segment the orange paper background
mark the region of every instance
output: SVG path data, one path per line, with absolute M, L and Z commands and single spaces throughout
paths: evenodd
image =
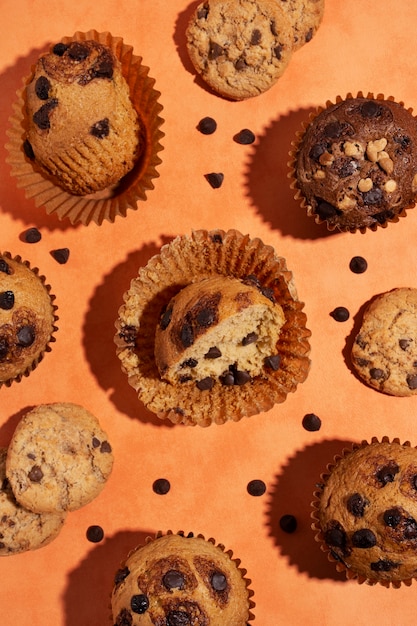
M 52 350 L 28 379 L 0 391 L 0 445 L 7 445 L 18 419 L 29 407 L 45 402 L 67 401 L 81 403 L 97 416 L 108 433 L 115 455 L 114 471 L 105 489 L 94 502 L 70 515 L 58 539 L 41 550 L 0 559 L 0 621 L 7 626 L 101 626 L 111 623 L 109 601 L 114 573 L 125 554 L 148 534 L 167 529 L 199 532 L 215 538 L 240 557 L 255 590 L 255 623 L 260 626 L 343 625 L 410 626 L 415 623 L 415 586 L 394 590 L 346 582 L 319 550 L 310 527 L 310 500 L 321 471 L 345 443 L 386 435 L 417 443 L 416 398 L 392 398 L 366 387 L 352 374 L 346 353 L 364 304 L 376 294 L 400 286 L 416 286 L 417 210 L 389 228 L 363 234 L 329 234 L 302 213 L 289 187 L 286 162 L 292 139 L 311 109 L 338 95 L 359 91 L 389 94 L 417 110 L 415 34 L 417 4 L 409 1 L 327 0 L 324 20 L 315 38 L 295 54 L 283 78 L 267 93 L 245 102 L 229 102 L 214 95 L 197 79 L 184 50 L 184 29 L 194 4 L 177 0 L 69 1 L 15 0 L 2 3 L 2 34 L 0 48 L 0 248 L 22 256 L 47 276 L 59 308 L 59 330 Z M 273 246 L 292 271 L 312 331 L 310 376 L 285 403 L 264 414 L 209 429 L 172 426 L 157 419 L 140 404 L 121 371 L 113 343 L 114 323 L 123 295 L 137 271 L 169 239 L 197 228 L 236 228 Z M 151 69 L 164 109 L 162 166 L 148 199 L 115 223 L 74 227 L 36 208 L 16 186 L 6 162 L 6 131 L 16 91 L 40 52 L 64 36 L 94 28 L 123 38 Z M 195 130 L 200 118 L 209 115 L 218 120 L 217 132 L 207 137 Z M 286 536 L 279 528 L 279 517 L 289 512 L 299 519 L 296 533 Z M 322 417 L 322 429 L 312 434 L 304 430 L 300 421 L 310 411 Z M 102 544 L 90 544 L 84 534 L 90 524 L 101 524 L 106 534 Z M 237 145 L 232 136 L 243 128 L 251 128 L 258 138 L 252 146 Z M 349 261 L 353 255 L 364 255 L 370 267 L 360 276 L 349 271 Z M 251 479 L 264 479 L 268 493 L 256 499 L 245 490 Z M 23 242 L 20 234 L 32 225 L 42 230 L 42 240 L 34 246 Z M 151 483 L 159 477 L 169 478 L 172 488 L 165 497 L 154 494 Z M 328 313 L 341 304 L 349 309 L 352 317 L 345 323 L 336 323 Z M 60 266 L 49 253 L 60 246 L 70 248 L 69 263 Z M 212 190 L 203 175 L 223 171 L 225 181 L 220 189 Z

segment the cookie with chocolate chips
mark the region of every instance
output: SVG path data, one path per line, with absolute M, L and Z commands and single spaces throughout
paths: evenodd
M 286 69 L 292 55 L 293 47 L 293 30 L 289 17 L 276 0 L 206 0 L 197 7 L 187 27 L 187 47 L 190 58 L 196 70 L 211 88 L 224 97 L 234 100 L 241 100 L 259 95 L 273 86 Z
M 97 418 L 84 408 L 72 403 L 55 403 L 35 407 L 23 417 L 16 428 L 9 445 L 6 463 L 6 474 L 15 497 L 19 504 L 36 513 L 73 511 L 92 501 L 103 489 L 110 475 L 113 464 L 113 453 L 106 434 L 102 429 Z
M 251 611 L 255 603 L 250 599 L 253 594 L 249 587 L 249 582 L 245 577 L 245 571 L 239 568 L 239 562 L 234 559 L 230 551 L 226 552 L 223 546 L 215 543 L 213 539 L 206 540 L 202 535 L 186 534 L 158 533 L 155 539 L 148 538 L 148 542 L 132 551 L 115 576 L 111 602 L 112 606 L 113 620 L 115 626 L 149 626 L 153 624 L 166 624 L 172 626 L 200 625 L 223 626 L 247 626 L 248 622 L 253 616 Z
M 352 364 L 360 378 L 369 386 L 384 393 L 395 396 L 411 396 L 417 394 L 417 289 L 411 288 L 398 288 L 389 292 L 383 293 L 370 302 L 364 313 L 360 328 L 352 346 L 351 357 Z
M 294 51 L 299 49 L 312 40 L 316 33 L 322 21 L 324 13 L 325 0 L 279 0 L 279 3 L 289 17 L 293 30 L 293 47 Z
M 109 47 L 93 40 L 55 44 L 50 52 L 39 57 L 26 90 L 26 131 L 23 150 L 35 167 L 70 194 L 85 195 L 102 190 L 118 183 L 133 167 L 143 146 L 139 119 L 130 98 L 129 88 L 123 76 L 120 64 Z
M 417 570 L 417 449 L 408 442 L 401 444 L 397 438 L 392 441 L 385 437 L 380 441 L 375 438 L 369 443 L 365 441 L 345 450 L 328 467 L 326 473 L 321 476 L 320 489 L 315 495 L 313 518 L 316 522 L 313 526 L 318 532 L 317 539 L 332 560 L 336 560 L 338 570 L 346 572 L 347 576 L 371 584 L 380 583 L 386 586 L 398 586 L 414 578 Z

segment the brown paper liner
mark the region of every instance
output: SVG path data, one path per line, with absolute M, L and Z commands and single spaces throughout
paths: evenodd
M 122 73 L 129 86 L 132 102 L 139 115 L 145 138 L 145 146 L 133 169 L 115 186 L 106 190 L 85 196 L 72 195 L 62 189 L 36 170 L 24 153 L 23 146 L 25 131 L 25 90 L 33 73 L 23 81 L 23 88 L 17 92 L 18 99 L 13 106 L 14 113 L 9 120 L 10 126 L 7 132 L 9 140 L 6 146 L 8 153 L 6 161 L 11 165 L 11 173 L 16 179 L 18 187 L 23 189 L 27 198 L 33 199 L 37 207 L 43 206 L 48 214 L 55 213 L 59 219 L 68 218 L 72 224 L 80 223 L 87 225 L 92 222 L 100 225 L 105 221 L 114 222 L 118 216 L 125 217 L 128 209 L 137 210 L 139 201 L 146 201 L 148 191 L 154 188 L 153 179 L 160 176 L 156 168 L 162 161 L 158 154 L 164 147 L 159 143 L 164 134 L 160 129 L 164 121 L 160 116 L 163 107 L 159 102 L 160 92 L 154 89 L 155 80 L 148 76 L 149 68 L 142 64 L 142 58 L 133 54 L 133 48 L 123 42 L 122 38 L 113 36 L 107 32 L 99 33 L 93 29 L 85 33 L 77 32 L 71 37 L 63 37 L 62 42 L 94 40 L 109 47 L 122 65 Z
M 143 547 L 157 540 L 162 537 L 173 535 L 177 535 L 185 537 L 194 537 L 208 542 L 226 554 L 235 565 L 237 570 L 240 574 L 245 584 L 248 597 L 248 612 L 247 623 L 252 622 L 255 618 L 253 611 L 256 605 L 253 599 L 254 592 L 251 588 L 252 581 L 247 576 L 247 570 L 241 567 L 241 560 L 235 557 L 231 549 L 226 550 L 224 545 L 218 542 L 212 537 L 206 539 L 202 533 L 196 534 L 192 532 L 185 532 L 181 530 L 175 532 L 171 530 L 163 531 L 158 530 L 153 536 L 147 536 L 143 544 L 137 546 L 129 552 L 126 558 L 121 562 L 121 568 L 123 568 L 128 559 Z
M 31 267 L 29 261 L 22 260 L 20 255 L 13 256 L 10 252 L 7 251 L 0 254 L 2 256 L 8 258 L 16 263 L 20 263 L 32 271 L 42 283 L 48 294 L 51 302 L 52 316 L 53 321 L 51 334 L 48 341 L 43 349 L 23 371 L 6 381 L 0 381 L 0 389 L 2 386 L 9 387 L 15 382 L 16 383 L 21 381 L 23 377 L 27 377 L 38 365 L 44 357 L 45 353 L 50 352 L 52 348 L 51 344 L 56 341 L 55 334 L 58 329 L 56 322 L 58 321 L 57 310 L 58 308 L 54 302 L 56 297 L 51 292 L 51 287 L 48 283 L 47 285 L 45 276 L 41 275 L 37 267 Z
M 352 570 L 349 565 L 338 558 L 336 554 L 332 551 L 331 547 L 326 544 L 319 517 L 320 501 L 323 486 L 325 485 L 335 466 L 343 459 L 350 454 L 360 449 L 376 443 L 392 443 L 407 447 L 411 447 L 410 441 L 401 442 L 399 438 L 391 439 L 385 435 L 382 438 L 372 437 L 371 442 L 364 440 L 360 443 L 353 443 L 351 448 L 344 448 L 339 455 L 335 455 L 332 462 L 327 465 L 326 470 L 320 477 L 320 489 L 314 492 L 314 499 L 311 503 L 312 511 L 311 516 L 312 522 L 311 527 L 315 533 L 315 541 L 319 544 L 320 550 L 326 554 L 329 562 L 333 563 L 337 571 L 345 574 L 347 580 L 351 580 L 361 584 L 366 584 L 370 586 L 379 585 L 388 588 L 399 588 L 402 586 L 411 586 L 416 579 L 410 578 L 399 580 L 376 579 L 371 579 Z
M 408 210 L 413 208 L 417 203 L 413 202 L 404 207 L 398 214 L 382 223 L 378 222 L 370 226 L 364 226 L 357 228 L 344 228 L 330 223 L 325 220 L 322 220 L 318 214 L 314 213 L 313 209 L 304 196 L 298 184 L 297 175 L 297 156 L 307 129 L 319 114 L 325 110 L 343 101 L 355 98 L 365 98 L 383 101 L 392 101 L 404 107 L 404 102 L 396 100 L 393 96 L 385 97 L 382 93 L 375 95 L 369 91 L 365 96 L 361 90 L 355 95 L 349 92 L 344 99 L 340 95 L 336 97 L 334 102 L 329 100 L 324 105 L 319 107 L 309 115 L 308 119 L 302 123 L 302 129 L 296 133 L 296 138 L 291 144 L 292 148 L 289 153 L 290 160 L 287 164 L 290 170 L 287 176 L 290 180 L 290 188 L 296 191 L 294 198 L 306 212 L 308 216 L 313 218 L 316 224 L 320 225 L 324 224 L 329 232 L 351 232 L 352 234 L 359 232 L 363 234 L 370 230 L 375 232 L 380 228 L 386 228 L 389 224 L 398 222 L 401 217 L 405 217 Z M 406 108 L 412 114 L 413 108 Z
M 306 379 L 310 367 L 308 338 L 312 335 L 306 327 L 306 316 L 302 310 L 304 306 L 298 299 L 291 272 L 287 269 L 285 259 L 277 256 L 271 246 L 264 245 L 260 239 L 251 239 L 232 229 L 226 232 L 221 230 L 200 230 L 192 232 L 191 237 L 178 237 L 168 244 L 141 269 L 124 296 L 124 304 L 119 311 L 115 340 L 118 356 L 129 383 L 136 390 L 140 400 L 162 419 L 168 419 L 175 424 L 208 426 L 233 421 L 271 409 L 273 405 L 284 402 L 288 394 L 295 391 L 298 384 Z M 228 387 L 216 383 L 210 391 L 199 391 L 193 382 L 175 386 L 160 379 L 154 358 L 154 341 L 156 326 L 161 310 L 175 293 L 188 284 L 216 274 L 242 278 L 253 273 L 264 286 L 273 288 L 276 299 L 282 307 L 286 319 L 277 344 L 277 353 L 281 355 L 281 365 L 278 371 L 269 370 L 245 385 Z M 133 325 L 138 331 L 136 337 L 127 336 Z

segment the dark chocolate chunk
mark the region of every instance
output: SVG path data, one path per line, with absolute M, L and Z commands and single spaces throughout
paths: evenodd
M 2 272 L 6 274 L 11 274 L 11 269 L 7 262 L 3 259 L 0 259 L 0 272 Z
M 213 172 L 205 175 L 206 180 L 208 181 L 212 188 L 217 189 L 215 188 L 220 188 L 223 182 L 224 178 L 224 174 L 222 173 L 217 173 Z
M 181 375 L 179 378 L 179 382 L 181 383 L 185 383 L 190 381 L 193 378 L 189 375 Z
M 214 379 L 210 377 L 206 377 L 206 378 L 200 380 L 196 382 L 196 384 L 197 388 L 201 391 L 208 390 L 212 389 L 215 383 Z
M 203 328 L 207 328 L 211 326 L 215 323 L 216 319 L 216 310 L 213 308 L 205 308 L 198 312 L 196 317 L 196 321 L 199 326 Z
M 357 548 L 366 549 L 375 546 L 377 542 L 375 534 L 369 529 L 364 528 L 354 532 L 352 536 L 352 542 L 353 546 Z
M 197 128 L 202 134 L 207 135 L 213 134 L 216 131 L 217 127 L 217 122 L 212 118 L 207 116 L 201 119 L 197 127 Z
M 203 6 L 198 8 L 197 13 L 197 18 L 200 19 L 206 19 L 209 13 L 209 6 L 206 2 Z
M 167 308 L 163 313 L 160 319 L 160 329 L 165 330 L 168 326 L 171 320 L 172 314 L 172 308 Z
M 365 118 L 372 118 L 379 117 L 382 113 L 382 106 L 378 104 L 372 100 L 363 103 L 360 108 L 361 115 Z
M 243 385 L 247 383 L 251 380 L 251 377 L 249 373 L 245 371 L 241 370 L 235 370 L 234 375 L 234 384 L 239 386 Z
M 107 453 L 111 453 L 112 449 L 110 443 L 107 441 L 105 441 L 101 443 L 100 449 L 100 453 L 104 453 L 103 454 Z
M 52 250 L 51 253 L 52 257 L 60 264 L 66 264 L 69 258 L 70 252 L 68 248 L 59 248 L 61 249 Z
M 313 36 L 314 32 L 312 28 L 310 28 L 305 35 L 305 43 L 306 43 L 310 42 Z
M 312 413 L 308 413 L 303 417 L 302 424 L 305 430 L 312 432 L 317 431 L 321 428 L 321 420 L 316 414 Z
M 264 359 L 264 363 L 266 367 L 271 369 L 274 371 L 278 371 L 280 367 L 281 361 L 281 356 L 277 354 L 278 355 L 273 355 L 269 356 Z
M 130 605 L 133 612 L 138 614 L 142 614 L 146 612 L 149 607 L 149 602 L 148 597 L 144 594 L 138 594 L 132 596 Z
M 279 60 L 281 60 L 283 47 L 282 45 L 277 45 L 273 50 L 274 56 Z
M 344 322 L 348 320 L 350 316 L 349 310 L 346 307 L 340 306 L 334 309 L 330 314 L 331 318 L 332 316 L 334 320 L 340 322 Z
M 394 461 L 390 461 L 388 465 L 383 466 L 376 474 L 377 481 L 383 486 L 394 481 L 396 475 L 399 471 L 399 467 Z
M 28 474 L 28 477 L 31 482 L 38 483 L 42 480 L 43 476 L 43 473 L 41 469 L 38 465 L 34 465 L 31 469 Z
M 247 66 L 247 64 L 244 58 L 240 57 L 235 63 L 234 65 L 235 69 L 239 71 L 244 70 Z
M 258 29 L 254 29 L 252 32 L 250 42 L 251 45 L 257 45 L 261 42 L 262 38 L 262 34 L 260 30 Z
M 381 572 L 387 572 L 398 567 L 400 564 L 394 562 L 390 560 L 384 560 L 380 560 L 375 562 L 370 563 L 370 567 L 372 571 Z
M 346 125 L 338 121 L 328 123 L 323 130 L 325 136 L 331 139 L 336 139 L 340 137 L 344 133 L 346 129 Z
M 182 344 L 184 348 L 187 348 L 191 346 L 194 342 L 194 334 L 192 326 L 189 323 L 185 322 L 181 330 L 180 335 L 180 339 Z
M 385 375 L 383 370 L 379 368 L 371 368 L 369 372 L 370 375 L 372 379 L 376 380 L 380 380 L 385 378 Z
M 408 518 L 404 520 L 404 538 L 408 540 L 413 540 L 417 538 L 417 522 L 412 518 Z
M 252 496 L 258 497 L 263 495 L 266 491 L 266 486 L 265 482 L 259 479 L 255 479 L 250 481 L 247 485 L 247 492 Z
M 50 81 L 49 81 L 47 77 L 43 76 L 39 76 L 35 84 L 35 92 L 38 98 L 42 100 L 47 100 L 49 96 L 49 91 L 51 87 Z
M 358 493 L 353 493 L 348 499 L 346 505 L 349 512 L 356 518 L 360 518 L 364 516 L 365 508 L 369 503 L 365 498 Z
M 109 119 L 105 118 L 96 122 L 90 129 L 90 134 L 95 137 L 101 139 L 109 135 L 110 130 Z
M 256 342 L 258 339 L 258 334 L 255 332 L 250 332 L 249 334 L 245 336 L 242 340 L 242 346 L 246 346 Z
M 364 273 L 367 269 L 368 265 L 366 260 L 364 257 L 360 256 L 354 256 L 351 260 L 349 264 L 349 267 L 352 272 L 358 274 Z
M 238 132 L 233 138 L 235 142 L 239 144 L 246 145 L 252 144 L 255 140 L 255 134 L 249 129 L 245 128 Z
M 89 50 L 88 46 L 80 42 L 72 42 L 68 47 L 68 56 L 75 61 L 80 62 L 86 59 L 89 55 Z
M 8 290 L 0 293 L 0 308 L 4 310 L 9 310 L 13 308 L 15 301 L 15 299 L 13 291 Z
M 35 155 L 31 144 L 28 139 L 25 139 L 23 143 L 23 149 L 25 154 L 27 158 L 32 161 L 35 159 Z
M 261 286 L 260 289 L 261 293 L 273 303 L 277 302 L 276 301 L 274 291 L 272 288 Z
M 23 347 L 28 347 L 32 345 L 35 340 L 36 336 L 35 329 L 32 325 L 27 325 L 18 330 L 17 336 L 17 340 L 19 345 Z
M 158 495 L 165 495 L 169 492 L 171 487 L 169 479 L 161 478 L 156 480 L 155 480 L 152 486 L 154 492 Z
M 173 610 L 168 613 L 166 621 L 167 626 L 191 626 L 191 618 L 189 614 L 184 611 Z
M 191 368 L 195 368 L 198 364 L 198 360 L 193 358 L 190 358 L 185 361 L 183 361 L 180 365 L 181 368 L 187 368 L 185 367 Z
M 52 49 L 53 54 L 57 55 L 58 56 L 63 56 L 68 47 L 69 46 L 63 43 L 56 43 Z
M 289 534 L 294 533 L 297 528 L 297 520 L 295 516 L 291 514 L 286 514 L 280 517 L 279 523 L 281 530 Z
M 401 349 L 405 351 L 406 350 L 409 348 L 412 342 L 412 340 L 411 338 L 407 338 L 405 339 L 400 339 L 399 341 L 399 345 Z
M 336 216 L 340 214 L 340 211 L 336 207 L 332 205 L 328 202 L 320 198 L 316 198 L 317 205 L 315 209 L 315 213 L 323 220 L 325 220 Z
M 325 541 L 328 545 L 333 547 L 338 548 L 344 549 L 346 545 L 346 534 L 344 530 L 338 522 L 334 522 L 332 526 L 325 531 L 324 536 Z
M 116 572 L 116 574 L 114 580 L 114 584 L 117 585 L 124 581 L 130 573 L 129 567 L 125 566 L 127 567 L 121 568 Z
M 6 338 L 4 338 L 0 337 L 0 359 L 5 359 L 9 351 L 9 344 Z
M 101 79 L 106 78 L 112 78 L 114 71 L 113 63 L 110 58 L 106 58 L 102 60 L 93 68 L 92 73 L 93 78 L 97 78 Z
M 27 229 L 24 234 L 24 241 L 27 243 L 36 243 L 40 241 L 42 237 L 42 236 L 40 232 L 37 228 L 33 227 L 28 229 Z
M 183 589 L 185 584 L 185 580 L 182 573 L 175 570 L 168 570 L 164 575 L 162 581 L 164 585 L 168 590 L 173 589 Z
M 409 389 L 413 390 L 417 389 L 417 374 L 408 374 L 406 378 L 407 386 L 408 384 Z
M 46 130 L 50 128 L 50 121 L 49 117 L 50 113 L 58 104 L 58 100 L 55 98 L 53 98 L 40 107 L 33 115 L 33 120 L 36 125 L 42 130 Z
M 219 358 L 223 355 L 222 354 L 219 348 L 214 346 L 213 348 L 212 346 L 204 356 L 205 359 L 214 359 Z
M 221 572 L 219 571 L 215 571 L 211 576 L 210 583 L 211 581 L 211 585 L 214 590 L 219 592 L 224 591 L 227 587 L 227 579 L 225 575 Z
M 230 386 L 234 385 L 234 375 L 232 371 L 226 371 L 226 372 L 222 374 L 219 378 L 221 383 L 226 386 Z
M 215 42 L 211 41 L 209 46 L 208 55 L 208 59 L 211 60 L 215 60 L 223 54 L 223 50 L 222 46 L 221 46 Z
M 372 189 L 366 192 L 362 193 L 363 200 L 365 205 L 369 205 L 380 204 L 383 198 L 383 193 L 381 189 L 377 187 L 373 187 Z
M 102 541 L 104 537 L 104 532 L 102 527 L 98 525 L 92 525 L 88 527 L 86 533 L 87 540 L 93 543 L 98 543 Z
M 95 448 L 99 447 L 101 442 L 100 441 L 97 437 L 93 437 L 92 440 L 92 444 L 93 448 Z

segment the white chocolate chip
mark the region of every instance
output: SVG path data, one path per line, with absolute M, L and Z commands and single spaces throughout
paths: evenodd
M 391 179 L 387 181 L 384 186 L 385 190 L 387 193 L 391 193 L 395 191 L 397 187 L 397 184 L 395 180 Z
M 358 183 L 358 187 L 359 191 L 363 192 L 367 192 L 371 190 L 373 186 L 373 182 L 372 182 L 371 178 L 367 178 L 363 179 L 360 179 Z

